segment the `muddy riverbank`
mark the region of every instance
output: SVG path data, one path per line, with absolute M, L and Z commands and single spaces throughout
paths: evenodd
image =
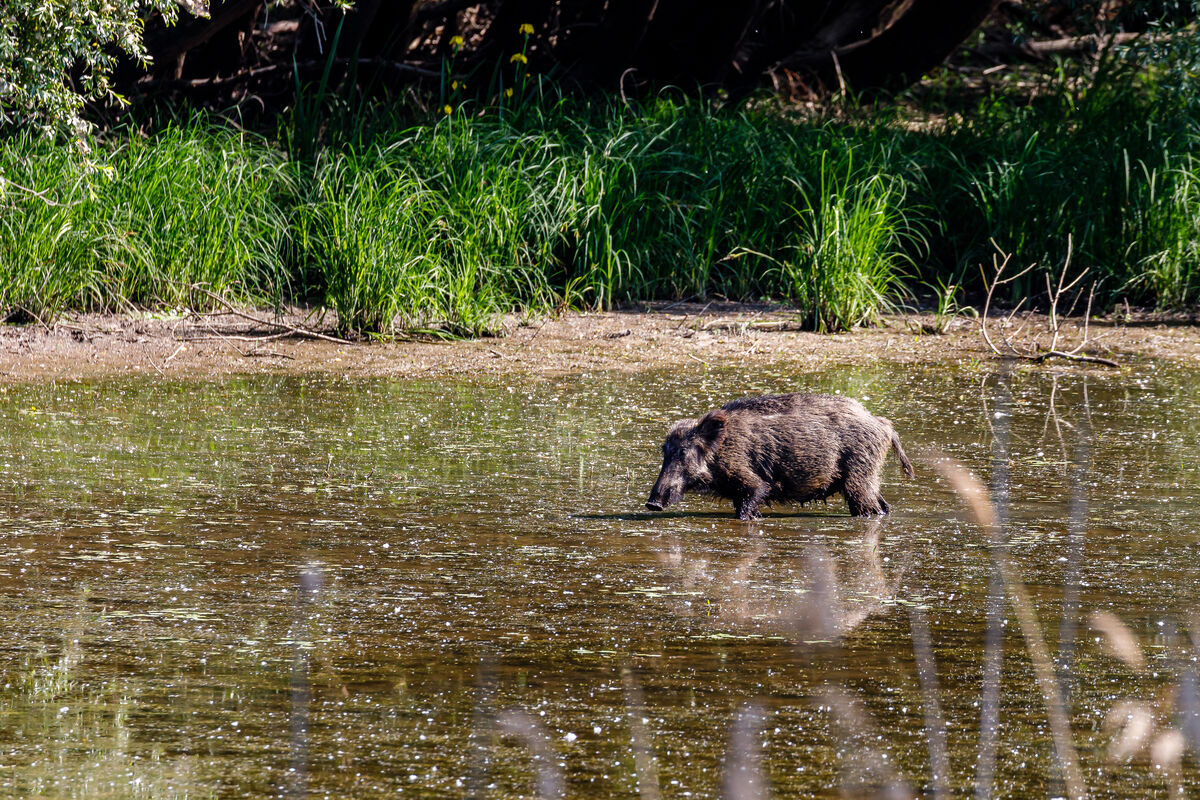
M 930 315 L 899 315 L 886 318 L 881 326 L 838 335 L 824 335 L 798 330 L 794 313 L 777 307 L 709 303 L 661 305 L 603 313 L 569 313 L 535 320 L 506 319 L 502 336 L 477 340 L 441 341 L 437 339 L 338 341 L 329 322 L 297 308 L 278 318 L 260 311 L 199 316 L 73 315 L 53 325 L 0 326 L 0 380 L 20 382 L 146 374 L 175 378 L 262 374 L 333 374 L 363 376 L 408 376 L 468 374 L 564 374 L 602 370 L 629 371 L 687 365 L 728 366 L 792 361 L 800 370 L 873 359 L 918 363 L 993 359 L 974 318 L 953 319 L 943 333 L 934 333 L 938 321 Z M 1087 351 L 1122 361 L 1143 357 L 1200 361 L 1200 329 L 1191 318 L 1137 314 L 1091 321 Z M 1080 328 L 1074 320 L 1063 329 L 1068 349 L 1080 340 Z M 1045 330 L 1047 320 L 1034 316 L 1019 335 L 1027 341 L 1031 331 Z

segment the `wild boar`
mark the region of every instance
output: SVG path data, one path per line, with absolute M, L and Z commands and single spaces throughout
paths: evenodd
M 912 466 L 889 419 L 870 414 L 857 400 L 839 396 L 819 394 L 790 394 L 747 398 L 730 402 L 698 419 L 679 420 L 670 428 L 663 447 L 663 465 L 645 506 L 659 511 L 679 501 L 684 492 L 708 492 L 732 500 L 739 520 L 760 517 L 760 505 L 778 502 L 804 503 L 842 493 L 853 516 L 888 514 L 891 508 L 880 493 L 880 477 L 890 446 L 907 476 L 913 477 Z

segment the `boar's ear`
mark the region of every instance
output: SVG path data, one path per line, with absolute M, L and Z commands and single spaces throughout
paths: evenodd
M 696 427 L 697 436 L 709 447 L 714 449 L 719 446 L 724 437 L 728 413 L 721 409 L 717 409 L 708 413 L 698 423 Z

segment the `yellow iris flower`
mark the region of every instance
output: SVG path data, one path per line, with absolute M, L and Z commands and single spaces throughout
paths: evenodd
M 528 60 L 526 56 L 522 53 L 517 53 L 512 55 L 510 59 L 510 63 L 515 62 L 519 62 L 523 64 L 527 64 Z
M 532 25 L 528 23 L 522 23 L 519 28 L 519 34 L 532 35 L 534 34 L 534 29 Z

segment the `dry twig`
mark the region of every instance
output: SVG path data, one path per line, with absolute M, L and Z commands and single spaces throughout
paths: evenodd
M 1073 241 L 1069 235 L 1067 254 L 1055 288 L 1048 273 L 1046 277 L 1046 289 L 1050 304 L 1046 334 L 1050 337 L 1049 346 L 1044 348 L 1036 335 L 1026 342 L 1021 337 L 1031 317 L 1026 317 L 1017 330 L 1010 336 L 1008 330 L 1024 303 L 1025 297 L 1000 322 L 1000 335 L 1004 349 L 996 344 L 988 327 L 989 312 L 996 288 L 1014 281 L 1031 271 L 1036 264 L 1031 264 L 1016 274 L 1001 278 L 1011 260 L 1011 254 L 1003 254 L 1003 260 L 993 254 L 993 273 L 990 283 L 981 265 L 981 272 L 987 292 L 983 312 L 980 317 L 981 331 L 986 344 L 996 355 L 1041 363 L 1053 358 L 1079 362 L 1095 363 L 1115 367 L 1119 366 L 1114 360 L 1082 352 L 1089 344 L 1089 323 L 1096 286 L 1094 282 L 1089 289 L 1085 313 L 1083 317 L 1081 342 L 1072 349 L 1059 349 L 1059 341 L 1062 328 L 1059 307 L 1060 301 L 1080 284 L 1088 273 L 1084 270 L 1068 283 L 1067 278 L 1073 253 Z M 1066 315 L 1070 316 L 1079 300 L 1078 293 Z M 1002 252 L 997 245 L 998 254 Z

